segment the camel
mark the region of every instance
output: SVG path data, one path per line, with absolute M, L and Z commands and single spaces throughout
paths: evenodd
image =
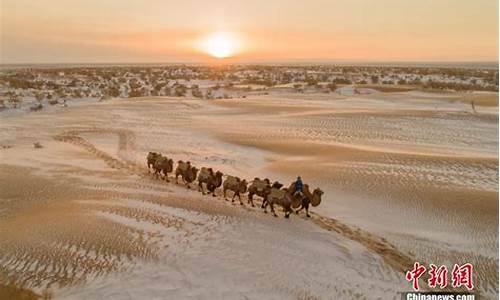
M 271 188 L 270 182 L 267 178 L 262 180 L 257 177 L 256 176 L 248 188 L 248 201 L 249 205 L 251 203 L 252 207 L 254 207 L 253 198 L 254 195 L 257 195 L 265 199 Z
M 161 154 L 159 153 L 153 152 L 149 152 L 147 156 L 147 166 L 149 171 L 153 166 L 154 168 L 154 164 L 157 158 L 161 157 Z
M 166 157 L 160 155 L 156 160 L 153 165 L 153 168 L 157 176 L 161 176 L 162 171 L 163 171 L 164 179 L 168 182 L 169 182 L 168 177 L 168 173 L 172 172 L 173 170 L 173 160 Z
M 301 207 L 299 209 L 295 211 L 298 215 L 301 210 L 305 208 L 307 217 L 310 217 L 309 210 L 309 205 L 312 204 L 312 206 L 316 207 L 317 206 L 321 203 L 321 196 L 325 193 L 320 189 L 318 188 L 314 189 L 312 193 L 310 192 L 309 185 L 305 183 L 303 190 L 303 196 L 301 200 L 298 205 L 294 204 L 291 205 L 295 208 Z M 298 202 L 293 202 L 296 203 Z
M 242 180 L 238 177 L 228 175 L 226 179 L 223 184 L 223 187 L 224 199 L 226 199 L 226 194 L 227 190 L 230 190 L 234 192 L 232 199 L 232 202 L 234 202 L 234 197 L 238 196 L 240 203 L 240 205 L 244 205 L 241 199 L 241 194 L 245 193 L 247 190 L 247 183 L 245 179 Z
M 182 160 L 178 160 L 178 165 L 176 169 L 175 174 L 176 183 L 178 183 L 178 176 L 181 176 L 182 179 L 188 189 L 189 189 L 189 184 L 193 182 L 195 180 L 197 176 L 198 170 L 196 167 L 191 166 L 191 162 L 183 162 Z
M 270 189 L 274 188 L 279 190 L 280 189 L 283 187 L 283 184 L 279 183 L 281 182 L 275 181 L 270 187 L 272 188 Z M 262 208 L 264 208 L 266 204 L 266 197 L 263 197 L 263 201 L 261 207 Z
M 289 218 L 290 214 L 294 211 L 291 209 L 292 199 L 292 191 L 286 188 L 282 188 L 272 187 L 266 197 L 263 206 L 264 212 L 267 213 L 267 206 L 269 205 L 274 216 L 277 217 L 277 215 L 274 209 L 274 204 L 278 204 L 278 205 L 282 206 L 285 213 L 285 218 Z
M 202 167 L 198 175 L 198 181 L 199 189 L 204 195 L 205 193 L 202 185 L 204 181 L 207 185 L 209 180 L 213 175 L 214 173 L 212 168 L 210 168 Z
M 198 183 L 200 191 L 204 194 L 205 194 L 203 187 L 203 183 L 207 184 L 206 185 L 207 190 L 212 193 L 212 196 L 216 197 L 215 193 L 215 189 L 221 186 L 222 184 L 222 175 L 224 174 L 219 171 L 218 171 L 214 173 L 212 169 L 213 168 L 208 168 L 202 167 L 198 176 Z

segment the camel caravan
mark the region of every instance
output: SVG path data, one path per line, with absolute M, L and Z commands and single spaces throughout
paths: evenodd
M 214 198 L 216 189 L 222 187 L 223 197 L 227 201 L 227 192 L 231 191 L 233 194 L 231 201 L 234 202 L 237 196 L 241 205 L 244 205 L 241 196 L 248 192 L 248 198 L 247 203 L 254 207 L 255 205 L 253 201 L 254 196 L 262 197 L 262 203 L 261 207 L 266 214 L 268 205 L 275 218 L 277 217 L 275 206 L 281 206 L 285 214 L 285 218 L 289 218 L 290 214 L 294 212 L 297 214 L 304 209 L 307 217 L 310 217 L 309 210 L 310 204 L 314 207 L 318 206 L 321 202 L 323 191 L 317 187 L 312 193 L 308 184 L 303 184 L 301 178 L 299 177 L 287 187 L 277 181 L 273 183 L 267 178 L 261 179 L 257 177 L 249 182 L 236 176 L 226 175 L 219 171 L 215 171 L 211 168 L 203 167 L 199 169 L 190 163 L 179 160 L 175 172 L 175 180 L 178 184 L 179 175 L 187 189 L 196 179 L 198 183 L 198 189 L 204 194 L 211 194 Z M 174 171 L 174 164 L 173 160 L 159 153 L 153 152 L 149 152 L 147 156 L 147 165 L 149 172 L 153 172 L 155 177 L 169 182 L 168 175 Z

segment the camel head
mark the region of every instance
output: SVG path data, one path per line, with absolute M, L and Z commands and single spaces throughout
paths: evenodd
M 270 184 L 270 180 L 267 178 L 265 178 L 264 181 L 268 184 Z
M 247 182 L 244 178 L 243 180 L 239 182 L 239 192 L 241 193 L 245 193 L 247 190 Z
M 320 188 L 316 188 L 313 192 L 314 195 L 322 196 L 324 193 Z
M 263 194 L 267 195 L 268 194 L 270 193 L 272 188 L 271 185 L 268 184 L 268 186 L 267 184 L 263 190 Z
M 313 190 L 312 197 L 308 200 L 310 200 L 313 207 L 314 207 L 318 206 L 321 202 L 321 197 L 324 193 L 321 189 L 317 188 Z
M 189 169 L 192 177 L 192 180 L 196 179 L 198 171 L 198 168 L 194 167 L 192 167 Z
M 214 179 L 215 177 L 215 185 L 216 187 L 220 187 L 222 183 L 222 179 L 223 173 L 219 171 L 218 170 L 215 174 Z

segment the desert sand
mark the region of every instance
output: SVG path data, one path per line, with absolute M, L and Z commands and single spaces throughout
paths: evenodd
M 1 188 L 0 201 L 0 296 L 32 298 L 42 295 L 56 299 L 240 299 L 401 299 L 399 293 L 411 289 L 403 274 L 416 260 L 427 263 L 447 264 L 471 262 L 475 265 L 477 291 L 488 300 L 498 296 L 498 105 L 491 105 L 491 96 L 402 91 L 353 95 L 274 93 L 242 99 L 212 100 L 160 97 L 120 99 L 13 116 L 3 116 L 0 126 Z M 176 160 L 189 160 L 196 166 L 209 166 L 228 174 L 249 178 L 266 177 L 289 184 L 299 174 L 313 187 L 321 187 L 325 192 L 321 205 L 314 208 L 310 220 L 304 214 L 275 218 L 258 208 L 224 201 L 222 197 L 202 196 L 193 184 L 191 190 L 180 184 L 155 179 L 147 170 L 145 158 L 148 151 L 158 151 Z M 466 97 L 479 98 L 474 114 Z M 33 148 L 37 141 L 43 148 Z

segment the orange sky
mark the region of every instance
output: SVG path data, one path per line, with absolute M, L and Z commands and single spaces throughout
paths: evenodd
M 498 61 L 498 1 L 494 0 L 384 0 L 311 0 L 305 1 L 283 0 L 257 0 L 249 1 L 227 0 L 210 1 L 114 0 L 1 0 L 1 63 L 8 63 L 167 62 L 207 62 L 215 60 L 198 46 L 200 41 L 213 32 L 224 31 L 233 34 L 240 42 L 239 51 L 229 61 L 236 62 L 335 61 L 345 60 L 354 61 Z

